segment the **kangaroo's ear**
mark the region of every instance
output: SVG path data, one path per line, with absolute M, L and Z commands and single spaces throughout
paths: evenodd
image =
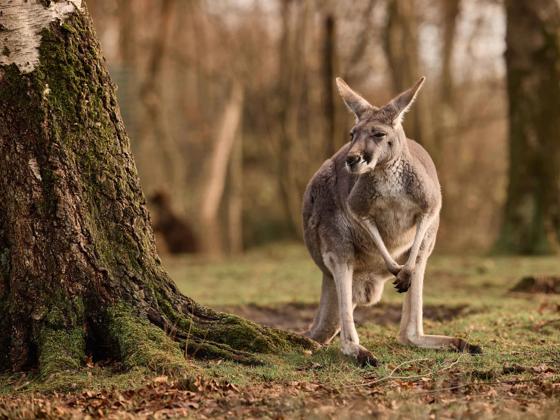
M 339 93 L 348 109 L 354 113 L 357 119 L 364 115 L 365 111 L 377 109 L 357 93 L 350 88 L 340 77 L 336 77 L 336 82 Z
M 423 75 L 411 88 L 405 91 L 398 95 L 389 102 L 384 108 L 388 108 L 392 115 L 393 125 L 396 126 L 402 123 L 404 115 L 408 111 L 415 100 L 419 91 L 424 83 L 426 79 Z

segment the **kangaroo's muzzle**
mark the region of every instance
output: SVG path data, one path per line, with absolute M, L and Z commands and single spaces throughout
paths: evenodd
M 362 159 L 360 155 L 358 154 L 354 154 L 352 155 L 348 155 L 346 159 L 346 165 L 350 167 L 354 166 L 355 165 Z

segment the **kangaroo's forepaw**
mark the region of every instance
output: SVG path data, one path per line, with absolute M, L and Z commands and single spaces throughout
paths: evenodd
M 454 338 L 452 345 L 457 352 L 461 352 L 473 354 L 482 354 L 482 347 L 477 345 L 471 344 L 464 340 L 460 338 L 456 338 L 455 340 Z
M 403 269 L 403 266 L 396 263 L 395 264 L 391 264 L 387 265 L 387 270 L 392 274 L 395 276 L 397 276 L 399 272 Z
M 407 292 L 410 287 L 411 283 L 412 271 L 406 268 L 402 268 L 398 273 L 394 282 L 393 283 L 395 286 L 396 290 L 400 293 Z

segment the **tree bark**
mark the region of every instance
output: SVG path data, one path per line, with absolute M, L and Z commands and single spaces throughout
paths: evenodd
M 509 141 L 510 147 L 509 170 L 509 183 L 503 222 L 497 246 L 499 251 L 536 254 L 560 251 L 560 83 L 560 4 L 553 0 L 537 0 L 526 2 L 509 0 L 504 3 L 507 17 L 506 51 L 507 85 L 509 105 Z
M 117 103 L 114 88 L 103 63 L 87 12 L 80 2 L 35 2 L 20 0 L 0 3 L 0 116 L 0 283 L 0 369 L 19 370 L 37 366 L 43 375 L 80 367 L 87 353 L 99 358 L 113 357 L 129 367 L 144 366 L 161 371 L 187 370 L 184 353 L 205 357 L 221 357 L 256 364 L 260 359 L 254 354 L 287 350 L 293 344 L 312 346 L 308 340 L 295 335 L 263 327 L 234 316 L 213 311 L 180 294 L 164 270 L 156 251 L 149 217 Z M 57 14 L 49 12 L 64 5 L 73 8 Z M 29 39 L 16 34 L 23 27 Z M 31 60 L 20 60 L 24 51 Z

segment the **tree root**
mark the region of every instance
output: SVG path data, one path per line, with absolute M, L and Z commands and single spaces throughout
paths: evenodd
M 175 299 L 165 298 L 158 301 L 162 306 L 162 310 L 148 310 L 148 319 L 166 331 L 172 336 L 187 341 L 188 347 L 188 340 L 203 344 L 210 344 L 212 346 L 204 345 L 205 351 L 219 348 L 218 357 L 240 361 L 239 356 L 246 360 L 247 354 L 255 353 L 268 354 L 306 350 L 315 350 L 319 348 L 318 344 L 312 340 L 297 334 L 260 325 L 253 322 L 231 314 L 217 312 L 179 296 Z M 223 350 L 236 353 L 231 357 L 224 357 Z M 207 356 L 212 358 L 211 351 Z
M 223 359 L 249 365 L 262 365 L 265 361 L 258 355 L 295 351 L 306 349 L 317 349 L 318 345 L 307 338 L 288 332 L 262 326 L 233 315 L 215 312 L 207 308 L 198 306 L 187 313 L 173 312 L 173 321 L 169 321 L 165 314 L 170 309 L 162 310 L 148 309 L 146 319 L 127 305 L 121 304 L 110 309 L 108 313 L 111 340 L 117 344 L 119 355 L 127 368 L 142 366 L 158 372 L 169 373 L 181 373 L 194 367 L 185 360 L 187 355 L 201 359 Z
M 162 308 L 140 304 L 120 303 L 105 308 L 98 312 L 90 311 L 90 317 L 81 320 L 75 319 L 65 325 L 63 316 L 56 322 L 45 323 L 36 337 L 37 359 L 40 377 L 47 379 L 58 373 L 78 370 L 84 366 L 87 354 L 120 361 L 126 369 L 144 368 L 160 374 L 179 376 L 192 376 L 198 367 L 189 361 L 188 356 L 199 359 L 221 359 L 249 365 L 262 365 L 266 363 L 265 355 L 318 349 L 318 344 L 302 336 L 289 332 L 266 327 L 233 315 L 219 312 L 200 306 L 180 295 L 175 302 Z M 184 310 L 186 301 L 190 310 Z
M 46 327 L 41 333 L 39 341 L 39 370 L 41 377 L 46 378 L 55 373 L 70 370 L 76 370 L 82 365 L 85 358 L 85 334 L 83 329 L 78 328 L 74 328 L 68 331 L 59 329 L 53 329 Z
M 107 311 L 109 326 L 109 334 L 112 341 L 116 343 L 121 361 L 129 369 L 137 367 L 145 367 L 156 372 L 166 374 L 185 374 L 194 368 L 186 359 L 180 348 L 179 343 L 170 338 L 163 330 L 137 315 L 130 309 L 124 305 L 118 305 Z
M 183 340 L 185 352 L 192 357 L 204 359 L 222 359 L 229 360 L 248 365 L 260 365 L 264 364 L 264 361 L 256 355 L 248 352 L 234 349 L 230 346 L 221 343 L 209 342 L 197 339 Z

